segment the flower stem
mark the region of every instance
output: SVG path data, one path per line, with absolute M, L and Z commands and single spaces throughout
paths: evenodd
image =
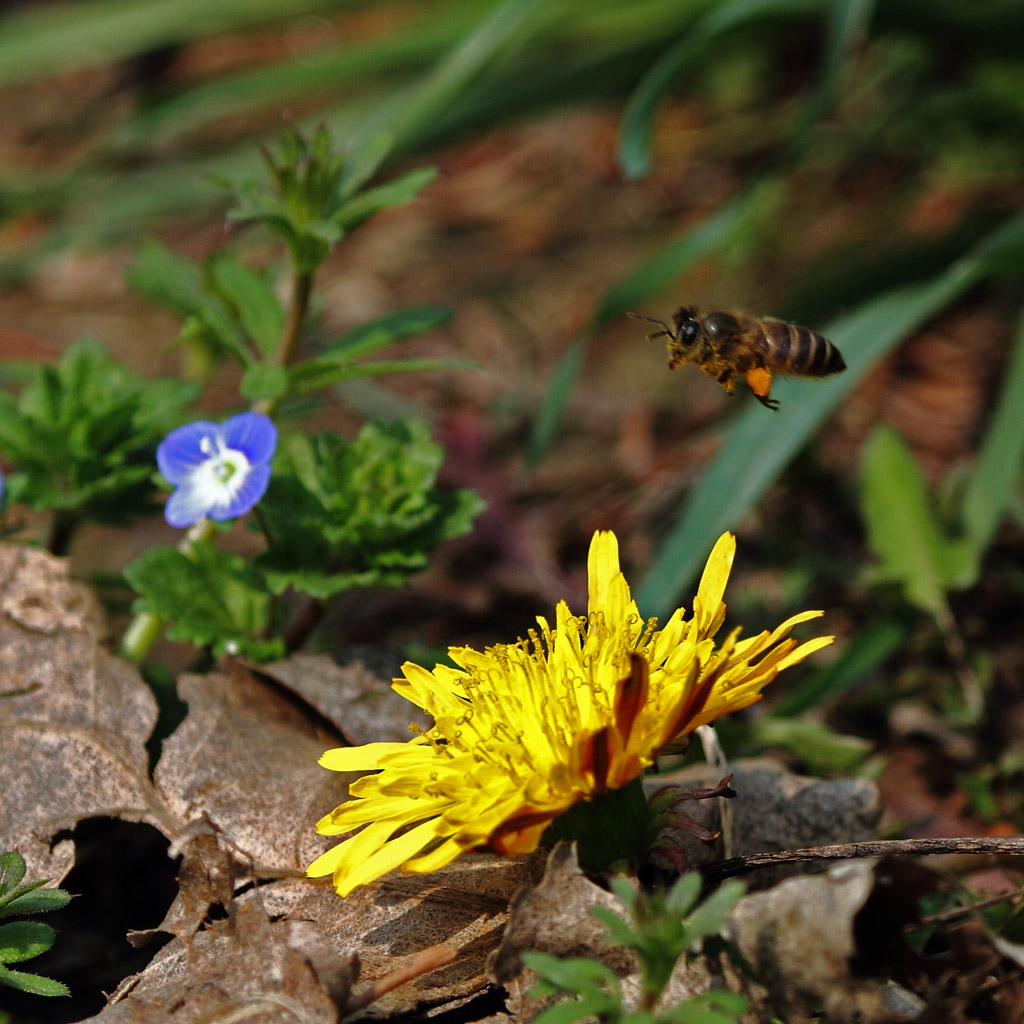
M 138 665 L 145 659 L 153 645 L 163 632 L 165 621 L 154 614 L 147 612 L 137 613 L 123 635 L 120 646 L 120 654 Z M 210 539 L 214 531 L 212 520 L 204 518 L 190 528 L 176 548 L 187 556 L 191 556 L 195 544 Z
M 290 364 L 300 337 L 307 312 L 314 278 L 313 272 L 296 269 L 292 271 L 291 292 L 286 321 L 282 331 L 282 335 L 272 361 L 275 365 L 286 367 Z M 277 404 L 277 399 L 263 399 L 253 404 L 252 411 L 272 416 Z

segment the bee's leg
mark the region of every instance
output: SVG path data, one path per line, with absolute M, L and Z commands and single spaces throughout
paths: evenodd
M 779 406 L 777 401 L 769 398 L 772 380 L 772 374 L 770 370 L 764 367 L 754 367 L 747 371 L 746 380 L 754 395 L 767 408 L 777 410 Z
M 728 394 L 732 395 L 735 388 L 735 381 L 733 378 L 733 371 L 730 369 L 726 369 L 716 378 L 718 382 Z

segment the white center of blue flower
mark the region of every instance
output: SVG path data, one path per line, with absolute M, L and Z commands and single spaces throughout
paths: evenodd
M 200 450 L 209 457 L 198 465 L 190 482 L 192 488 L 204 497 L 211 508 L 224 504 L 229 504 L 245 481 L 250 469 L 250 462 L 243 452 L 225 446 L 222 438 L 208 435 L 200 440 Z

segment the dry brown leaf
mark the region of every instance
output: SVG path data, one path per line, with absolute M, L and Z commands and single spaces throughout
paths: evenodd
M 178 938 L 163 948 L 144 973 L 120 989 L 106 1008 L 90 1020 L 103 1024 L 162 1024 L 177 1021 L 189 1023 L 205 1020 L 242 1020 L 270 1024 L 330 1024 L 338 1019 L 337 1005 L 303 949 L 304 938 L 293 936 L 288 923 L 272 921 L 256 899 L 240 903 L 230 919 L 216 922 L 186 943 Z
M 458 951 L 454 962 L 391 991 L 359 1014 L 361 1018 L 377 1018 L 442 1006 L 447 1009 L 487 987 L 486 960 L 498 944 L 507 920 L 509 903 L 520 886 L 534 884 L 542 874 L 544 854 L 516 859 L 472 851 L 430 876 L 404 876 L 396 872 L 341 899 L 329 885 L 312 886 L 305 882 L 284 880 L 260 888 L 259 897 L 270 914 L 292 920 L 314 920 L 321 935 L 337 950 L 358 951 L 361 964 L 360 984 L 370 984 L 390 974 L 404 959 L 432 945 L 449 944 Z
M 204 676 L 185 675 L 179 681 L 179 695 L 189 703 L 189 715 L 164 745 L 154 781 L 175 817 L 184 824 L 204 813 L 251 864 L 272 869 L 301 869 L 330 845 L 314 833 L 314 822 L 344 799 L 345 777 L 319 767 L 317 760 L 326 748 L 338 745 L 338 737 L 313 725 L 303 707 L 255 677 L 240 665 L 229 665 L 229 674 L 219 672 Z
M 829 1024 L 880 1024 L 894 1020 L 883 987 L 876 982 L 859 980 L 851 973 L 850 962 L 856 951 L 854 920 L 867 901 L 875 884 L 873 862 L 849 861 L 836 865 L 823 875 L 788 879 L 769 891 L 746 895 L 729 914 L 728 934 L 752 968 L 759 982 L 767 987 L 770 1009 L 788 1024 L 810 1021 L 818 1006 L 824 1006 Z
M 135 946 L 146 945 L 157 933 L 165 933 L 189 941 L 208 918 L 212 909 L 219 908 L 221 913 L 231 908 L 235 893 L 236 863 L 234 853 L 205 813 L 186 829 L 187 836 L 180 836 L 169 855 L 174 856 L 175 850 L 181 851 L 182 861 L 177 876 L 179 891 L 163 920 L 156 928 L 129 932 L 128 939 Z
M 169 834 L 174 826 L 149 783 L 145 745 L 156 718 L 156 702 L 132 665 L 107 655 L 96 644 L 99 622 L 95 601 L 88 592 L 68 580 L 65 562 L 37 551 L 0 545 L 0 733 L 4 783 L 0 814 L 0 849 L 18 848 L 28 863 L 30 877 L 62 878 L 74 863 L 73 843 L 62 841 L 51 850 L 51 838 L 87 817 L 106 816 L 151 823 Z
M 429 719 L 414 705 L 394 692 L 389 681 L 385 681 L 359 661 L 341 666 L 326 655 L 297 653 L 283 661 L 260 667 L 259 671 L 296 693 L 339 728 L 349 744 L 356 745 L 368 742 L 407 740 L 410 736 L 410 723 L 414 721 L 424 728 L 429 727 Z

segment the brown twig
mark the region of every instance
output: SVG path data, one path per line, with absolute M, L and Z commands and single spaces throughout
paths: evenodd
M 894 855 L 913 856 L 947 854 L 1003 854 L 1024 856 L 1024 837 L 997 838 L 978 837 L 974 838 L 935 838 L 873 841 L 833 845 L 772 853 L 765 853 L 733 858 L 700 867 L 701 873 L 706 880 L 717 880 L 749 873 L 761 867 L 818 860 L 881 857 Z
M 452 962 L 457 957 L 457 949 L 449 944 L 438 944 L 422 950 L 413 955 L 401 966 L 375 981 L 359 992 L 352 995 L 345 1007 L 343 1017 L 371 1004 L 385 994 L 404 983 Z

